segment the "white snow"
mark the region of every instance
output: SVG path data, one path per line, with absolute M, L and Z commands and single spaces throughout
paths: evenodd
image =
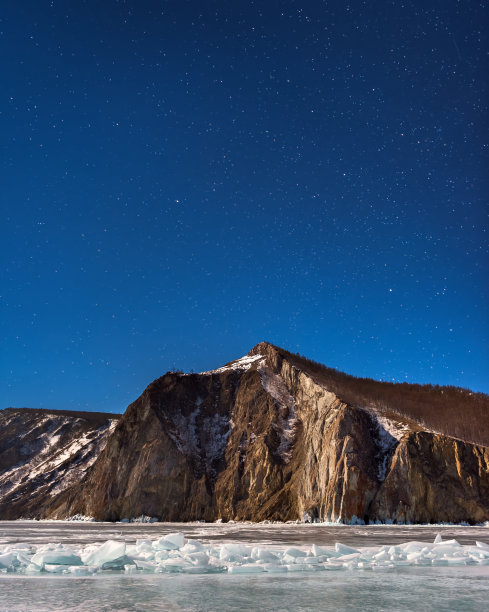
M 259 361 L 265 359 L 263 355 L 246 355 L 232 362 L 214 370 L 199 373 L 203 375 L 208 375 L 220 373 L 233 370 L 247 370 L 251 368 L 253 364 Z
M 51 419 L 52 423 L 50 430 L 42 433 L 25 448 L 25 455 L 32 455 L 24 462 L 6 471 L 0 475 L 0 496 L 11 494 L 30 481 L 35 482 L 38 478 L 37 488 L 50 485 L 49 494 L 53 496 L 66 488 L 74 481 L 79 480 L 96 459 L 105 446 L 108 438 L 116 426 L 117 420 L 111 420 L 108 426 L 91 430 L 64 446 L 53 452 L 53 447 L 59 443 L 61 429 L 66 426 L 73 427 L 73 419 L 62 417 L 45 417 L 38 425 L 39 429 Z M 77 455 L 76 461 L 69 460 Z M 20 438 L 26 437 L 24 433 Z
M 190 455 L 204 466 L 208 474 L 213 474 L 213 463 L 224 455 L 227 443 L 233 424 L 228 416 L 216 413 L 209 415 L 201 410 L 202 400 L 199 396 L 196 401 L 196 408 L 187 416 L 181 413 L 174 414 L 171 418 L 173 427 L 169 428 L 166 433 L 173 441 L 180 452 L 186 455 Z
M 383 431 L 387 433 L 391 438 L 395 438 L 395 440 L 400 441 L 404 435 L 412 431 L 409 426 L 401 421 L 395 421 L 379 414 L 375 412 L 375 417 Z M 385 433 L 381 435 L 385 445 L 388 449 L 390 445 L 390 441 Z
M 261 377 L 263 387 L 274 399 L 278 408 L 278 421 L 276 424 L 276 430 L 280 437 L 280 443 L 277 452 L 286 464 L 290 460 L 293 442 L 295 436 L 297 424 L 296 411 L 296 403 L 294 398 L 289 392 L 283 379 L 280 375 L 276 374 L 264 363 L 260 363 L 258 367 L 258 371 Z
M 223 456 L 225 451 L 228 439 L 232 429 L 230 421 L 227 416 L 222 416 L 215 414 L 203 420 L 202 427 L 203 436 L 205 440 L 205 447 L 204 445 L 206 469 L 210 470 L 213 462 Z
M 376 423 L 378 425 L 379 433 L 379 442 L 382 448 L 386 451 L 390 450 L 394 446 L 407 434 L 411 432 L 412 430 L 407 424 L 400 419 L 396 420 L 387 417 L 378 410 L 370 406 L 364 406 L 360 408 L 368 413 Z
M 172 415 L 172 421 L 175 429 L 168 430 L 167 433 L 169 436 L 175 443 L 179 451 L 185 454 L 198 454 L 199 448 L 199 441 L 197 436 L 196 423 L 196 419 L 200 412 L 200 405 L 198 402 L 196 409 L 189 414 L 188 417 L 183 414 L 176 414 Z
M 382 483 L 387 476 L 389 463 L 395 448 L 404 435 L 408 434 L 411 430 L 408 425 L 400 420 L 398 421 L 388 418 L 377 410 L 371 407 L 363 407 L 362 409 L 369 414 L 376 426 L 376 436 L 379 449 L 377 457 L 379 460 L 379 464 L 377 476 Z

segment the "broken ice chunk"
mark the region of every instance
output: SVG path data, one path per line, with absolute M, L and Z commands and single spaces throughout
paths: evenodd
M 353 553 L 347 554 L 341 556 L 336 559 L 336 561 L 346 563 L 350 562 L 357 559 L 361 556 L 361 552 L 357 552 Z
M 205 546 L 200 542 L 197 540 L 191 540 L 189 539 L 181 549 L 180 549 L 182 554 L 190 554 L 196 552 L 201 552 L 205 550 Z
M 174 550 L 179 549 L 183 547 L 185 543 L 185 539 L 183 533 L 177 532 L 179 533 L 171 533 L 151 543 L 154 550 Z
M 185 541 L 184 534 L 180 532 L 174 532 L 176 533 L 171 533 L 166 535 L 164 539 L 164 540 L 170 544 L 173 544 L 174 548 L 178 549 L 183 547 L 185 543 Z
M 308 571 L 308 566 L 303 564 L 298 564 L 292 563 L 294 564 L 288 564 L 285 566 L 289 572 L 295 572 Z
M 184 568 L 188 568 L 192 567 L 191 563 L 183 559 L 175 558 L 170 558 L 159 563 L 158 567 L 160 571 L 162 570 L 170 572 L 182 572 Z
M 146 561 L 140 560 L 135 560 L 136 567 L 140 570 L 146 570 L 144 571 L 154 572 L 157 564 Z M 128 563 L 124 566 L 125 570 L 128 567 Z
M 276 563 L 278 560 L 278 556 L 272 552 L 268 550 L 257 547 L 252 548 L 251 556 L 252 558 L 263 563 Z
M 169 554 L 167 550 L 160 550 L 154 555 L 155 561 L 161 561 L 165 560 L 169 558 Z
M 44 564 L 44 568 L 43 566 L 44 571 L 45 571 L 49 573 L 57 573 L 68 572 L 67 566 L 65 565 L 48 564 Z
M 390 557 L 389 553 L 385 550 L 381 550 L 381 551 L 373 555 L 373 558 L 378 561 L 384 561 L 390 558 Z
M 54 550 L 48 550 L 34 554 L 30 561 L 32 563 L 37 566 L 42 567 L 46 564 L 57 565 L 62 565 L 73 566 L 82 565 L 82 561 L 79 555 L 68 549 L 56 549 Z
M 153 552 L 152 541 L 150 540 L 144 540 L 138 539 L 136 542 L 136 546 L 137 550 L 139 553 L 144 552 Z
M 302 557 L 306 556 L 305 555 L 304 551 L 297 548 L 292 547 L 288 547 L 284 552 L 283 555 L 283 559 L 284 563 L 288 564 L 297 563 L 296 559 Z
M 346 555 L 360 552 L 358 549 L 350 547 L 341 543 L 337 542 L 335 545 L 335 550 L 342 555 Z
M 9 552 L 11 553 L 0 554 L 0 568 L 9 568 L 13 565 L 16 560 L 17 562 L 17 555 L 14 555 L 16 554 Z
M 440 539 L 437 543 L 435 540 L 434 546 L 437 548 L 444 546 L 443 547 L 451 546 L 452 547 L 461 547 L 460 543 L 456 540 L 454 539 L 448 540 L 444 540 L 444 541 Z
M 208 555 L 204 552 L 196 552 L 185 555 L 185 560 L 190 561 L 193 565 L 201 567 L 206 567 L 209 563 L 209 559 Z
M 338 557 L 341 553 L 336 552 L 336 551 L 329 548 L 322 547 L 315 544 L 312 544 L 311 551 L 313 555 L 324 560 L 325 560 L 331 557 Z
M 240 544 L 225 544 L 221 547 L 219 556 L 220 560 L 225 561 L 234 562 L 251 556 L 251 548 Z
M 95 569 L 96 568 L 92 568 L 85 566 L 69 566 L 67 569 L 74 575 L 80 576 L 89 575 L 90 573 L 94 573 Z
M 105 569 L 115 569 L 120 566 L 121 570 L 127 561 L 125 554 L 126 546 L 124 542 L 108 540 L 98 548 L 82 555 L 82 560 L 85 565 L 93 565 Z
M 275 573 L 282 573 L 287 572 L 287 567 L 283 565 L 279 565 L 275 563 L 262 563 L 264 564 L 260 564 L 263 568 L 265 571 Z

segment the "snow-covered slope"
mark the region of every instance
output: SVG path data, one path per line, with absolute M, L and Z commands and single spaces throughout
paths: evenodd
M 0 518 L 16 517 L 24 512 L 29 515 L 30 509 L 42 504 L 68 487 L 79 482 L 106 444 L 108 437 L 114 429 L 119 415 L 92 413 L 19 409 L 7 409 L 0 412 Z

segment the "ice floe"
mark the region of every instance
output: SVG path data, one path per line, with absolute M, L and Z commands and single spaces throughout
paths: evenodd
M 0 573 L 33 574 L 59 574 L 90 575 L 107 572 L 129 573 L 134 575 L 142 573 L 183 573 L 202 574 L 213 573 L 250 574 L 262 573 L 346 570 L 377 570 L 399 568 L 407 566 L 446 566 L 489 565 L 489 544 L 477 541 L 472 545 L 462 545 L 456 540 L 443 540 L 439 533 L 433 542 L 411 541 L 401 544 L 352 548 L 339 542 L 332 548 L 317 545 L 294 547 L 256 546 L 237 543 L 212 544 L 186 538 L 182 532 L 176 532 L 154 539 L 138 539 L 135 544 L 117 540 L 109 540 L 103 543 L 77 545 L 13 543 L 0 546 Z

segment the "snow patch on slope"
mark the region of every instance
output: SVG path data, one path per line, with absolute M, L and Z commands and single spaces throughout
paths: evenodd
M 246 355 L 241 358 L 230 363 L 220 368 L 213 370 L 200 373 L 203 375 L 207 375 L 225 372 L 234 370 L 245 371 L 251 368 L 253 364 L 260 360 L 265 359 L 263 355 Z
M 379 429 L 382 429 L 386 433 L 381 434 L 384 441 L 384 444 L 389 442 L 388 438 L 394 438 L 397 442 L 408 433 L 412 431 L 407 424 L 403 423 L 399 421 L 395 421 L 384 416 L 375 413 L 375 417 L 379 425 Z
M 291 458 L 292 445 L 294 440 L 297 425 L 296 408 L 296 404 L 295 400 L 289 392 L 284 381 L 280 375 L 276 374 L 267 366 L 261 363 L 258 368 L 263 387 L 273 398 L 276 402 L 278 407 L 278 421 L 276 424 L 276 430 L 280 437 L 280 443 L 277 449 L 277 453 L 285 463 L 289 462 Z
M 66 426 L 73 426 L 73 419 L 62 417 L 55 418 L 47 417 L 38 422 L 37 428 L 40 428 L 50 420 L 54 421 L 48 431 L 44 432 L 26 446 L 25 455 L 32 454 L 29 459 L 5 472 L 0 476 L 0 497 L 13 494 L 27 485 L 32 485 L 31 495 L 41 488 L 48 486 L 50 496 L 55 495 L 65 489 L 72 483 L 80 479 L 86 471 L 93 463 L 105 446 L 108 438 L 116 426 L 117 420 L 111 420 L 109 425 L 89 431 L 60 448 L 56 449 L 61 437 L 61 429 Z M 28 433 L 18 435 L 21 440 Z
M 197 404 L 196 409 L 187 416 L 180 414 L 175 414 L 171 420 L 175 428 L 166 432 L 173 441 L 180 452 L 187 455 L 197 453 L 199 448 L 199 442 L 196 429 L 196 419 L 200 412 L 200 404 Z
M 404 436 L 412 431 L 407 424 L 399 420 L 393 420 L 381 414 L 369 407 L 364 407 L 363 410 L 369 414 L 376 428 L 375 436 L 378 448 L 377 458 L 379 462 L 377 477 L 382 483 L 387 476 L 393 453 L 399 442 Z
M 70 465 L 63 478 L 50 490 L 50 495 L 56 495 L 81 479 L 84 474 L 92 465 L 105 447 L 109 437 L 116 427 L 117 420 L 111 420 L 109 426 L 102 431 L 90 432 L 71 444 L 64 448 L 61 454 L 54 459 L 55 469 L 69 459 Z M 79 457 L 72 463 L 70 459 L 78 453 Z
M 207 474 L 211 476 L 215 475 L 214 463 L 223 457 L 233 425 L 229 416 L 216 413 L 209 415 L 201 410 L 203 400 L 199 397 L 196 401 L 196 407 L 187 417 L 183 414 L 175 414 L 172 418 L 173 427 L 166 432 L 181 453 L 192 457 L 196 462 L 204 467 Z

